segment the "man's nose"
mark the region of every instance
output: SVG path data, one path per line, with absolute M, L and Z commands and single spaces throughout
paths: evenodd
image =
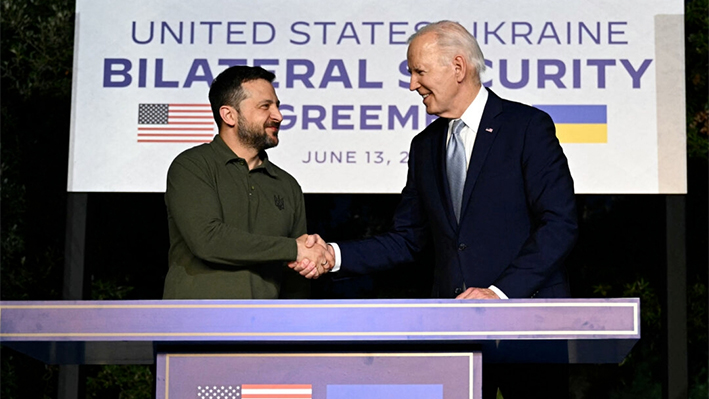
M 412 74 L 410 78 L 410 83 L 409 87 L 410 91 L 412 91 L 417 90 L 420 86 L 420 85 L 417 78 L 416 78 L 414 74 Z
M 274 106 L 272 111 L 271 114 L 271 119 L 279 123 L 283 120 L 283 117 L 280 111 L 280 109 Z

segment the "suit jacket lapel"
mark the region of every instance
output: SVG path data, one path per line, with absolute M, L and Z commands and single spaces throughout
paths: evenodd
M 437 187 L 446 217 L 450 224 L 453 231 L 457 231 L 457 224 L 451 198 L 447 176 L 446 163 L 446 144 L 448 124 L 449 119 L 445 119 L 445 123 L 442 123 L 439 132 L 435 135 L 431 146 L 433 163 L 435 170 L 436 181 Z
M 487 157 L 489 150 L 495 139 L 502 123 L 503 118 L 496 118 L 502 111 L 502 100 L 490 90 L 488 90 L 489 94 L 477 132 L 471 158 L 469 163 L 463 195 L 461 214 L 461 219 L 465 214 L 474 186 Z

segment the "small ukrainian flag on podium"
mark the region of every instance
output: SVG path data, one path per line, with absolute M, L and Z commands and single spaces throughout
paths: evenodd
M 607 143 L 607 105 L 535 105 L 535 107 L 549 114 L 554 122 L 556 127 L 556 135 L 561 143 Z

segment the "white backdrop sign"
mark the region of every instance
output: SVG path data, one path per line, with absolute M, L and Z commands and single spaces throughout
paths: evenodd
M 550 0 L 538 3 L 522 0 L 478 1 L 364 0 L 334 3 L 322 0 L 256 2 L 220 0 L 209 1 L 77 0 L 72 129 L 68 190 L 79 192 L 164 192 L 167 167 L 177 154 L 192 146 L 211 141 L 217 132 L 206 96 L 212 79 L 230 65 L 259 65 L 276 73 L 276 89 L 284 116 L 279 147 L 268 151 L 272 160 L 297 178 L 306 192 L 339 193 L 398 193 L 404 185 L 409 144 L 413 136 L 431 122 L 419 95 L 409 92 L 406 68 L 406 39 L 428 22 L 446 19 L 458 21 L 478 38 L 489 68 L 482 81 L 500 96 L 540 107 L 553 117 L 579 193 L 686 193 L 683 2 L 679 0 Z

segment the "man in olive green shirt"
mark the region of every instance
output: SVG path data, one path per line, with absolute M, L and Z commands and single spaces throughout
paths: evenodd
M 220 132 L 211 143 L 198 146 L 181 153 L 172 163 L 168 172 L 165 199 L 167 207 L 170 239 L 169 266 L 163 295 L 165 299 L 252 299 L 307 298 L 309 294 L 309 282 L 285 265 L 289 262 L 306 260 L 322 269 L 332 267 L 335 261 L 323 245 L 306 248 L 306 220 L 302 190 L 293 177 L 269 161 L 265 150 L 278 144 L 278 134 L 282 116 L 278 108 L 280 104 L 272 84 L 275 75 L 259 67 L 234 66 L 222 72 L 212 83 L 208 97 Z M 300 272 L 303 276 L 317 277 L 317 270 L 313 267 Z

